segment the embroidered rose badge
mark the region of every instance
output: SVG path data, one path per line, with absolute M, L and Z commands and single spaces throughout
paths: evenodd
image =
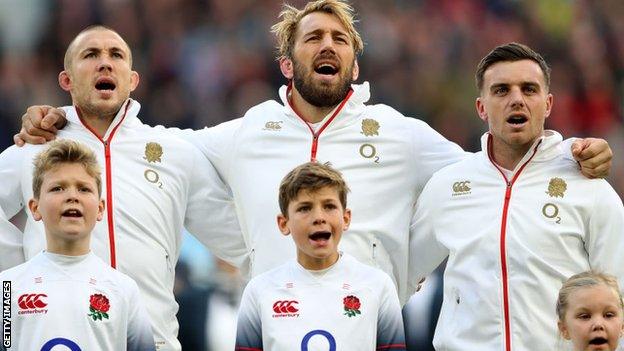
M 108 312 L 110 308 L 110 304 L 107 297 L 101 294 L 95 294 L 90 296 L 90 305 L 89 309 L 91 313 L 87 314 L 95 321 L 104 319 L 109 319 Z
M 360 301 L 356 296 L 350 295 L 343 299 L 345 315 L 349 317 L 353 317 L 359 314 L 361 314 L 360 309 L 361 305 Z

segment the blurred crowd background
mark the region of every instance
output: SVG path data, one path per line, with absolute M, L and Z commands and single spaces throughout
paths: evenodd
M 524 42 L 544 55 L 553 68 L 551 92 L 555 95 L 553 115 L 547 120 L 548 128 L 556 129 L 566 136 L 593 136 L 607 138 L 615 155 L 610 181 L 622 197 L 624 189 L 624 0 L 353 0 L 358 16 L 358 27 L 365 41 L 365 52 L 360 58 L 360 80 L 371 82 L 372 101 L 388 104 L 407 115 L 425 120 L 445 136 L 471 151 L 478 150 L 479 136 L 487 129 L 475 113 L 474 103 L 477 93 L 474 83 L 474 72 L 479 59 L 497 45 L 512 41 Z M 19 129 L 20 117 L 28 106 L 34 104 L 67 105 L 70 97 L 58 87 L 57 78 L 68 42 L 82 29 L 90 24 L 101 23 L 113 27 L 126 39 L 133 51 L 135 70 L 141 74 L 141 83 L 133 95 L 142 105 L 141 117 L 145 123 L 181 127 L 202 128 L 241 116 L 250 107 L 267 99 L 277 99 L 277 88 L 284 82 L 275 59 L 275 41 L 269 30 L 281 8 L 282 0 L 0 0 L 0 150 L 12 145 L 12 135 Z M 179 295 L 195 293 L 214 301 L 206 307 L 209 316 L 222 319 L 197 332 L 202 335 L 216 333 L 224 341 L 232 334 L 230 319 L 235 318 L 237 298 L 244 283 L 234 270 L 214 261 L 197 243 L 189 239 L 185 243 L 182 260 L 190 264 L 180 268 Z M 203 345 L 187 346 L 188 350 L 207 350 L 212 339 Z M 226 344 L 214 344 L 212 350 L 226 350 Z M 190 315 L 207 315 L 191 307 Z M 290 4 L 301 7 L 306 1 L 294 0 Z

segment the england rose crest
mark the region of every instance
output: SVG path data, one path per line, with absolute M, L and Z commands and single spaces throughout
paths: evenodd
M 108 298 L 101 294 L 95 294 L 90 296 L 90 305 L 89 309 L 91 313 L 88 314 L 88 316 L 92 317 L 94 321 L 105 319 L 109 319 L 108 312 L 110 308 L 110 304 Z
M 353 317 L 359 314 L 361 314 L 360 310 L 361 304 L 359 300 L 356 296 L 350 295 L 343 299 L 344 309 L 345 313 L 343 313 L 349 317 Z

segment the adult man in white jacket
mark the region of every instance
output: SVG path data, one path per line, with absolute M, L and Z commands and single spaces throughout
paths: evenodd
M 281 15 L 282 20 L 272 28 L 278 39 L 281 72 L 289 83 L 278 90 L 281 102 L 267 101 L 252 108 L 241 118 L 199 131 L 176 131 L 200 149 L 211 162 L 232 191 L 239 220 L 251 253 L 251 273 L 253 277 L 294 257 L 293 242 L 279 233 L 273 217 L 279 212 L 276 199 L 280 179 L 295 166 L 313 160 L 328 162 L 343 174 L 352 191 L 353 223 L 341 243 L 341 249 L 367 264 L 381 268 L 395 280 L 402 303 L 407 302 L 407 272 L 409 227 L 417 197 L 430 176 L 440 168 L 463 159 L 466 155 L 458 146 L 446 139 L 422 121 L 406 117 L 387 105 L 365 105 L 370 97 L 368 82 L 360 85 L 351 84 L 358 78 L 359 69 L 356 57 L 363 49 L 363 42 L 354 25 L 352 8 L 345 2 L 337 0 L 317 0 L 309 3 L 301 10 L 286 5 Z M 595 151 L 608 149 L 603 142 L 586 149 L 587 155 L 598 154 L 598 158 L 582 163 L 590 171 L 605 158 Z M 29 118 L 41 121 L 42 113 L 32 108 Z M 46 124 L 53 125 L 59 115 L 46 116 Z
M 83 30 L 69 45 L 65 59 L 65 70 L 58 75 L 61 88 L 71 93 L 73 106 L 63 108 L 68 122 L 58 137 L 79 140 L 95 151 L 104 173 L 103 192 L 107 210 L 104 220 L 95 227 L 92 237 L 91 249 L 98 256 L 113 267 L 130 276 L 137 282 L 150 316 L 157 350 L 180 350 L 180 345 L 176 338 L 178 327 L 176 318 L 177 306 L 173 296 L 174 270 L 179 254 L 183 228 L 188 229 L 215 254 L 231 263 L 240 265 L 246 256 L 247 250 L 238 226 L 231 198 L 211 163 L 187 142 L 143 124 L 137 117 L 140 107 L 139 103 L 129 98 L 139 81 L 138 73 L 131 70 L 132 61 L 131 52 L 124 40 L 114 31 L 102 26 L 95 26 Z M 45 146 L 29 145 L 23 148 L 11 147 L 0 154 L 0 206 L 9 218 L 22 210 L 32 196 L 32 158 Z M 45 247 L 44 227 L 29 214 L 23 237 L 25 259 L 33 257 Z M 8 224 L 0 210 L 1 223 Z M 8 257 L 1 256 L 4 267 Z
M 553 96 L 549 92 L 550 69 L 540 55 L 522 44 L 511 43 L 496 48 L 480 62 L 477 73 L 477 85 L 481 95 L 476 102 L 478 115 L 489 124 L 489 131 L 482 138 L 482 151 L 434 174 L 420 196 L 410 239 L 410 286 L 413 290 L 418 282 L 448 256 L 444 279 L 444 301 L 434 340 L 434 346 L 441 350 L 484 350 L 525 351 L 558 349 L 557 319 L 554 308 L 558 291 L 563 281 L 573 274 L 591 269 L 608 272 L 624 279 L 624 267 L 620 261 L 624 254 L 624 210 L 621 200 L 607 182 L 601 179 L 588 180 L 578 172 L 576 163 L 563 157 L 562 138 L 557 132 L 544 130 L 544 123 L 553 106 Z

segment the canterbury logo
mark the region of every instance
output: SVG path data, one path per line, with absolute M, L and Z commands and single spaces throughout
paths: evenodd
M 294 301 L 277 301 L 273 304 L 273 308 L 274 312 L 279 313 L 295 313 L 299 311 L 294 305 L 298 305 L 298 301 L 292 300 Z
M 47 303 L 42 298 L 47 298 L 47 294 L 23 294 L 18 299 L 18 304 L 21 309 L 32 309 L 43 308 L 47 306 Z
M 282 128 L 280 124 L 284 122 L 282 121 L 270 121 L 265 123 L 265 127 L 264 130 L 279 130 Z
M 471 181 L 463 181 L 459 182 L 455 182 L 452 187 L 454 194 L 452 195 L 459 195 L 470 192 L 471 189 L 469 185 Z

